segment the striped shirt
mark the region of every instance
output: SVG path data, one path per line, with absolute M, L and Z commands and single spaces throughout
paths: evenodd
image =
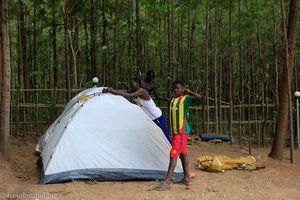
M 171 132 L 174 134 L 180 133 L 184 133 L 188 134 L 190 133 L 192 129 L 189 120 L 189 106 L 196 106 L 200 103 L 193 101 L 193 96 L 186 95 L 182 96 L 181 96 L 173 98 L 170 103 L 170 120 Z

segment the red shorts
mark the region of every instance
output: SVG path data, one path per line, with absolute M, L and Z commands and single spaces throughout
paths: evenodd
M 175 158 L 176 158 L 181 154 L 185 154 L 186 152 L 186 142 L 189 136 L 188 134 L 180 133 L 176 133 L 178 134 L 174 134 L 172 138 L 172 147 L 170 151 L 170 157 Z

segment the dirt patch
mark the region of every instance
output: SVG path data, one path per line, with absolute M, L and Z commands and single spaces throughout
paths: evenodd
M 234 199 L 238 200 L 243 199 L 282 199 L 293 200 L 300 199 L 300 150 L 295 149 L 295 164 L 289 164 L 289 148 L 285 152 L 285 159 L 281 162 L 266 158 L 271 148 L 252 148 L 253 154 L 267 168 L 254 171 L 233 170 L 222 173 L 210 173 L 196 169 L 196 158 L 210 153 L 235 157 L 248 155 L 246 149 L 235 145 L 231 146 L 227 143 L 221 143 L 215 144 L 202 142 L 188 146 L 188 150 L 190 169 L 197 175 L 191 187 L 187 187 L 179 184 L 173 184 L 170 190 L 161 192 L 151 190 L 152 186 L 157 185 L 158 181 L 119 181 L 115 182 L 107 181 L 103 182 L 99 181 L 75 181 L 57 184 L 40 185 L 39 180 L 40 176 L 39 167 L 36 163 L 37 158 L 34 154 L 35 142 L 26 142 L 22 139 L 13 137 L 11 141 L 12 145 L 11 162 L 7 163 L 0 156 L 0 199 L 88 199 L 106 199 L 127 200 L 142 199 L 146 200 L 181 199 L 187 200 L 191 199 Z

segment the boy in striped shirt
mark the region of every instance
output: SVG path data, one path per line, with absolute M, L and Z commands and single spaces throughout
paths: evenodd
M 186 151 L 186 142 L 191 131 L 192 130 L 190 125 L 189 118 L 189 106 L 198 106 L 202 99 L 201 95 L 193 92 L 188 89 L 185 89 L 182 81 L 177 80 L 173 82 L 172 86 L 175 94 L 175 97 L 171 100 L 170 105 L 170 122 L 171 130 L 173 134 L 172 143 L 172 148 L 170 152 L 170 160 L 167 174 L 166 178 L 162 181 L 160 185 L 155 188 L 158 190 L 165 190 L 170 188 L 171 179 L 176 165 L 177 159 L 179 155 L 182 163 L 184 173 L 184 177 L 182 181 L 185 185 L 190 185 L 191 182 L 189 174 L 188 159 Z

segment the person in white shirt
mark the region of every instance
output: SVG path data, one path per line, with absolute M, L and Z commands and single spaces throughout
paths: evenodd
M 120 95 L 125 97 L 127 98 L 131 98 L 135 97 L 137 98 L 136 102 L 153 121 L 161 128 L 164 134 L 170 143 L 171 145 L 171 138 L 170 138 L 168 129 L 165 122 L 164 116 L 160 108 L 157 107 L 155 103 L 146 89 L 141 88 L 141 82 L 139 78 L 134 77 L 130 79 L 131 83 L 131 88 L 128 90 L 118 90 L 108 87 L 110 88 L 105 88 L 103 89 L 103 93 L 107 93 L 108 92 L 116 95 Z

